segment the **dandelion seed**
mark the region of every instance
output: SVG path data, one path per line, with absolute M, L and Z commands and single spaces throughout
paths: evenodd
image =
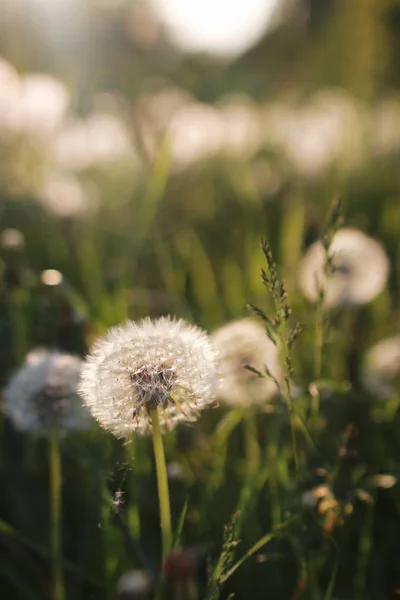
M 318 299 L 321 289 L 325 290 L 325 297 L 324 301 L 327 308 L 350 305 L 361 305 L 369 302 L 375 298 L 385 287 L 389 271 L 389 261 L 384 249 L 379 242 L 357 230 L 348 228 L 338 230 L 334 237 L 329 251 L 333 262 L 333 273 L 327 277 L 324 273 L 325 253 L 321 242 L 316 242 L 311 246 L 300 264 L 299 277 L 300 288 L 305 297 L 315 303 Z
M 216 330 L 212 336 L 212 340 L 220 358 L 220 370 L 219 397 L 229 404 L 234 405 L 247 405 L 264 403 L 278 392 L 275 380 L 280 382 L 283 377 L 277 348 L 268 337 L 263 327 L 251 319 L 240 319 L 232 322 Z M 262 377 L 246 368 L 246 364 L 262 374 L 266 374 L 266 367 L 273 378 L 266 375 Z
M 38 349 L 29 353 L 24 364 L 11 379 L 4 392 L 4 412 L 11 420 L 16 428 L 21 431 L 32 431 L 43 434 L 50 434 L 55 431 L 62 432 L 85 429 L 91 426 L 92 421 L 89 413 L 82 403 L 77 391 L 81 370 L 82 362 L 78 357 L 53 351 Z
M 367 389 L 381 397 L 389 396 L 394 390 L 396 380 L 400 379 L 400 335 L 382 340 L 370 349 L 365 358 L 362 371 L 362 381 Z
M 152 428 L 151 413 L 155 408 L 159 414 L 162 426 L 168 430 L 180 422 L 196 420 L 199 411 L 212 402 L 216 378 L 216 358 L 206 334 L 196 327 L 169 317 L 163 317 L 154 321 L 148 318 L 136 323 L 132 321 L 124 325 L 112 328 L 105 337 L 97 341 L 84 366 L 79 390 L 85 402 L 100 425 L 118 437 L 123 437 L 135 432 L 142 434 L 150 433 Z

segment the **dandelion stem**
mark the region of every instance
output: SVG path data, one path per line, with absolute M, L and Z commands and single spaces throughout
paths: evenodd
M 60 451 L 59 438 L 57 433 L 54 431 L 50 437 L 49 444 L 50 478 L 51 523 L 51 549 L 52 571 L 52 580 L 54 600 L 64 600 L 64 590 L 62 568 L 61 528 L 61 487 L 62 481 Z
M 159 501 L 160 517 L 162 537 L 162 541 L 163 559 L 168 553 L 172 546 L 172 535 L 171 518 L 170 503 L 167 473 L 164 450 L 163 442 L 161 433 L 159 417 L 157 409 L 151 411 L 152 427 L 152 431 L 153 445 L 155 458 Z

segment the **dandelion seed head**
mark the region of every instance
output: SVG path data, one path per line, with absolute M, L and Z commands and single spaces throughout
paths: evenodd
M 366 388 L 372 393 L 376 394 L 380 397 L 387 397 L 392 393 L 395 386 L 395 382 L 400 379 L 400 334 L 380 341 L 368 351 L 363 364 L 362 373 L 362 380 Z
M 41 272 L 40 278 L 43 284 L 49 286 L 56 286 L 61 284 L 63 280 L 63 276 L 62 275 L 58 270 L 52 269 L 47 269 Z
M 227 403 L 233 405 L 242 405 L 260 404 L 270 399 L 277 391 L 276 383 L 269 376 L 261 377 L 247 369 L 246 364 L 263 374 L 266 374 L 266 367 L 275 379 L 280 382 L 283 376 L 277 348 L 267 335 L 263 326 L 251 319 L 246 318 L 233 321 L 215 331 L 211 337 L 219 356 L 219 363 L 220 379 L 218 391 L 219 397 Z
M 301 262 L 299 272 L 299 282 L 300 288 L 305 297 L 313 302 L 317 301 L 321 288 L 325 291 L 324 303 L 327 308 L 350 305 L 361 305 L 369 302 L 375 298 L 385 287 L 389 271 L 389 260 L 383 247 L 379 242 L 360 231 L 349 228 L 344 228 L 335 233 L 329 252 L 332 259 L 334 270 L 327 278 L 324 272 L 324 266 L 326 259 L 325 253 L 321 242 L 317 242 L 311 245 Z
M 48 136 L 53 134 L 61 124 L 67 111 L 70 99 L 69 94 L 65 86 L 58 80 L 48 75 L 37 73 L 32 73 L 21 78 L 19 82 L 18 95 L 14 103 L 12 112 L 10 116 L 11 126 L 14 131 L 26 134 L 34 134 L 43 137 Z
M 62 218 L 72 218 L 83 217 L 96 211 L 98 203 L 98 199 L 95 187 L 84 184 L 75 176 L 55 171 L 46 174 L 38 190 L 38 198 L 42 205 L 51 213 L 57 217 Z
M 5 251 L 12 252 L 20 252 L 24 250 L 25 244 L 25 240 L 23 235 L 18 229 L 9 228 L 2 231 L 0 235 L 0 244 L 1 248 Z
M 79 390 L 85 402 L 100 425 L 118 437 L 125 437 L 134 432 L 145 434 L 151 432 L 151 413 L 155 408 L 159 412 L 161 424 L 165 429 L 170 429 L 180 422 L 196 420 L 199 411 L 212 402 L 216 380 L 216 357 L 207 335 L 199 328 L 169 317 L 162 317 L 154 321 L 148 318 L 138 322 L 131 321 L 122 326 L 114 327 L 102 338 L 97 341 L 86 361 L 82 373 L 82 379 Z
M 12 378 L 4 391 L 4 412 L 11 420 L 16 428 L 21 431 L 31 431 L 44 434 L 54 430 L 62 432 L 85 429 L 91 427 L 92 419 L 77 393 L 77 388 L 80 377 L 82 362 L 78 357 L 68 354 L 41 349 L 37 349 L 27 355 L 25 362 Z

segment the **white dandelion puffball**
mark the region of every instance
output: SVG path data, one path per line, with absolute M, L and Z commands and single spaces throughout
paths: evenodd
M 53 134 L 61 124 L 67 112 L 70 100 L 69 94 L 65 86 L 58 80 L 48 75 L 37 73 L 33 73 L 20 79 L 19 91 L 18 96 L 14 104 L 11 119 L 11 126 L 15 132 L 38 135 L 42 137 Z
M 198 328 L 183 321 L 168 317 L 162 317 L 156 320 L 147 319 L 137 322 L 131 321 L 122 326 L 113 327 L 105 336 L 96 342 L 83 368 L 80 392 L 85 402 L 100 425 L 118 437 L 128 436 L 132 431 L 142 434 L 151 433 L 151 414 L 154 409 L 158 410 L 162 427 L 169 429 L 180 422 L 196 420 L 199 411 L 212 402 L 217 378 L 216 359 L 207 334 Z
M 400 334 L 380 341 L 368 351 L 363 363 L 362 374 L 362 380 L 366 388 L 381 397 L 389 396 L 395 388 L 396 382 L 400 384 Z
M 4 412 L 12 421 L 16 429 L 23 431 L 32 431 L 45 434 L 55 430 L 61 432 L 86 429 L 90 427 L 93 422 L 89 412 L 83 404 L 77 392 L 77 388 L 80 378 L 82 361 L 76 356 L 55 351 L 48 351 L 41 349 L 36 349 L 28 354 L 25 362 L 12 378 L 4 391 Z
M 118 115 L 103 113 L 94 113 L 85 118 L 78 118 L 65 121 L 54 141 L 54 155 L 55 163 L 63 170 L 79 171 L 91 168 L 111 166 L 120 163 L 126 163 L 132 166 L 136 165 L 136 155 L 126 125 Z
M 379 242 L 358 230 L 344 227 L 335 234 L 329 252 L 332 257 L 334 271 L 327 279 L 324 274 L 325 254 L 321 241 L 312 244 L 300 263 L 299 276 L 300 289 L 306 298 L 313 302 L 317 301 L 321 287 L 325 292 L 324 304 L 328 308 L 350 305 L 359 305 L 367 303 L 374 299 L 385 287 L 389 272 L 389 260 L 383 247 Z
M 98 201 L 95 188 L 84 184 L 77 177 L 59 172 L 58 171 L 46 173 L 38 190 L 38 198 L 42 205 L 51 213 L 55 216 L 61 218 L 72 218 L 83 217 L 94 213 L 97 207 Z
M 212 340 L 219 357 L 219 365 L 220 379 L 218 391 L 218 396 L 228 404 L 245 406 L 264 403 L 277 393 L 277 387 L 273 379 L 266 374 L 266 367 L 275 379 L 280 383 L 283 377 L 278 350 L 274 343 L 269 339 L 263 326 L 250 318 L 246 318 L 233 321 L 215 331 L 212 335 Z M 261 377 L 247 369 L 247 364 L 266 376 Z

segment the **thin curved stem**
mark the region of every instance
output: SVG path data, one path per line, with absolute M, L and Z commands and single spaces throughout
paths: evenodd
M 50 437 L 49 442 L 50 482 L 51 523 L 51 549 L 53 594 L 54 600 L 64 600 L 64 589 L 62 567 L 62 553 L 61 530 L 61 492 L 62 478 L 59 439 L 57 432 L 53 432 Z
M 158 490 L 160 517 L 162 537 L 162 553 L 164 559 L 172 547 L 172 537 L 171 514 L 168 481 L 163 442 L 158 412 L 155 408 L 151 413 L 152 425 L 152 434 L 156 468 Z

